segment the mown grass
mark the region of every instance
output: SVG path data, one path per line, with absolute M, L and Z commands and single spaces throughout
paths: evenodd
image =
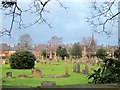
M 2 85 L 7 86 L 29 86 L 34 87 L 41 86 L 41 82 L 44 81 L 53 81 L 58 85 L 66 85 L 81 84 L 87 84 L 88 82 L 87 75 L 81 73 L 77 73 L 73 72 L 73 64 L 69 62 L 66 65 L 66 63 L 62 61 L 60 62 L 53 62 L 50 64 L 43 64 L 37 63 L 35 66 L 35 68 L 37 68 L 41 70 L 42 70 L 42 75 L 52 75 L 61 74 L 65 74 L 65 68 L 67 65 L 68 69 L 68 73 L 71 75 L 67 78 L 33 78 L 32 76 L 31 69 L 26 69 L 22 70 L 18 69 L 11 69 L 9 65 L 2 65 L 2 77 L 4 81 L 2 84 Z M 6 72 L 12 72 L 13 76 L 13 78 L 6 78 Z M 26 74 L 30 76 L 30 78 L 21 78 L 17 76 L 21 74 Z M 90 69 L 91 67 L 95 68 L 99 68 L 98 67 L 96 64 L 95 66 L 89 65 L 89 73 L 93 73 L 92 72 Z M 82 64 L 80 66 L 81 72 L 82 70 L 85 66 L 86 65 Z

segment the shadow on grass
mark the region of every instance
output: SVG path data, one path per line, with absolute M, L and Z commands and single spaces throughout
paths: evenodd
M 120 88 L 118 85 L 119 84 L 80 84 L 76 85 L 71 85 L 59 86 L 45 87 L 37 86 L 39 87 L 20 87 L 6 86 L 2 86 L 2 90 L 45 90 L 49 89 L 54 90 L 69 90 L 67 89 L 72 90 L 119 90 Z

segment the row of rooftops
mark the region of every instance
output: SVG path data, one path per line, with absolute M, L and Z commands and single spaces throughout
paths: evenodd
M 0 51 L 9 51 L 7 50 L 16 51 L 17 49 L 17 45 L 11 46 L 5 43 L 1 44 L 0 45 Z M 49 44 L 36 44 L 32 47 L 32 51 L 33 50 L 39 51 L 46 50 L 50 49 L 48 45 Z M 106 48 L 117 48 L 119 46 L 113 46 L 107 45 Z M 97 46 L 98 48 L 103 47 L 104 47 L 102 44 L 101 46 Z M 62 47 L 63 46 L 66 47 L 68 45 L 65 46 L 63 43 Z M 51 48 L 52 49 L 55 47 Z M 62 45 L 58 45 L 60 46 Z
M 17 49 L 17 45 L 11 46 L 7 44 L 0 44 L 0 51 L 9 51 L 7 50 L 16 51 Z M 32 48 L 32 50 L 42 51 L 43 50 L 47 50 L 48 48 L 48 44 L 35 44 Z

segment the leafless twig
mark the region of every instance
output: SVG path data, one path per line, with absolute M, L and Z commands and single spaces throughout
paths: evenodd
M 17 0 L 15 2 L 13 1 L 9 1 L 5 0 L 7 1 L 2 1 L 2 7 L 1 5 L 0 9 L 3 10 L 5 17 L 6 18 L 8 16 L 12 17 L 11 18 L 10 27 L 8 28 L 4 27 L 1 31 L 0 34 L 1 36 L 6 35 L 12 36 L 11 35 L 11 33 L 13 29 L 14 25 L 14 23 L 17 23 L 19 28 L 21 29 L 23 28 L 27 28 L 37 24 L 45 23 L 49 28 L 52 28 L 51 24 L 47 22 L 49 21 L 46 20 L 46 18 L 44 18 L 43 13 L 46 12 L 50 12 L 46 10 L 46 7 L 50 1 L 53 1 L 51 0 L 33 0 L 29 5 L 28 3 L 29 8 L 27 10 L 26 8 L 24 9 L 21 8 L 20 5 L 19 6 Z M 29 21 L 27 25 L 24 21 L 26 20 L 23 19 L 23 15 L 27 13 L 31 14 L 29 15 L 35 14 L 33 15 L 37 15 L 37 19 L 34 21 L 30 22 Z M 67 10 L 67 6 L 66 8 L 59 0 L 56 0 L 61 6 L 62 7 L 66 10 Z
M 103 32 L 107 34 L 109 37 L 111 35 L 111 31 L 107 31 L 106 28 L 106 24 L 110 23 L 110 25 L 114 26 L 114 25 L 117 21 L 117 17 L 120 13 L 119 11 L 117 12 L 112 11 L 112 7 L 113 9 L 116 1 L 116 0 L 111 1 L 113 2 L 106 1 L 108 2 L 103 2 L 102 5 L 98 5 L 98 2 L 92 2 L 92 7 L 91 7 L 93 10 L 91 14 L 92 14 L 91 17 L 88 17 L 86 18 L 88 23 L 94 28 L 91 29 L 98 33 L 102 33 Z M 97 30 L 97 29 L 100 25 L 102 28 L 101 30 Z

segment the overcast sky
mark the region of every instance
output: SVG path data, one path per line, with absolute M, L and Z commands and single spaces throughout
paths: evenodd
M 92 33 L 94 33 L 95 40 L 96 40 L 98 45 L 104 44 L 105 45 L 109 45 L 107 44 L 114 45 L 118 45 L 118 28 L 116 27 L 107 26 L 107 30 L 112 30 L 112 35 L 108 38 L 109 37 L 105 34 L 104 33 L 98 34 L 92 31 L 91 28 L 88 23 L 84 22 L 86 21 L 85 17 L 90 15 L 90 2 L 71 2 L 67 1 L 69 2 L 62 2 L 64 6 L 68 7 L 67 11 L 62 8 L 61 7 L 57 2 L 53 2 L 49 3 L 49 4 L 46 9 L 50 11 L 50 13 L 44 13 L 44 16 L 47 20 L 47 22 L 51 23 L 52 27 L 53 28 L 49 28 L 46 24 L 38 24 L 28 28 L 24 29 L 20 29 L 15 25 L 12 32 L 12 38 L 10 38 L 7 36 L 3 36 L 2 39 L 2 43 L 7 43 L 11 45 L 17 44 L 18 42 L 19 37 L 25 33 L 31 34 L 30 35 L 33 41 L 33 44 L 39 44 L 47 43 L 48 39 L 49 41 L 51 37 L 54 36 L 62 37 L 64 43 L 68 43 L 81 42 L 82 38 L 85 37 L 91 37 Z M 31 21 L 35 19 L 36 17 L 28 14 L 23 17 L 26 22 L 26 23 Z M 4 25 L 9 25 L 9 19 L 6 19 L 2 18 Z M 24 3 L 26 2 L 21 2 L 20 4 L 22 8 L 26 8 L 25 4 L 29 2 Z

